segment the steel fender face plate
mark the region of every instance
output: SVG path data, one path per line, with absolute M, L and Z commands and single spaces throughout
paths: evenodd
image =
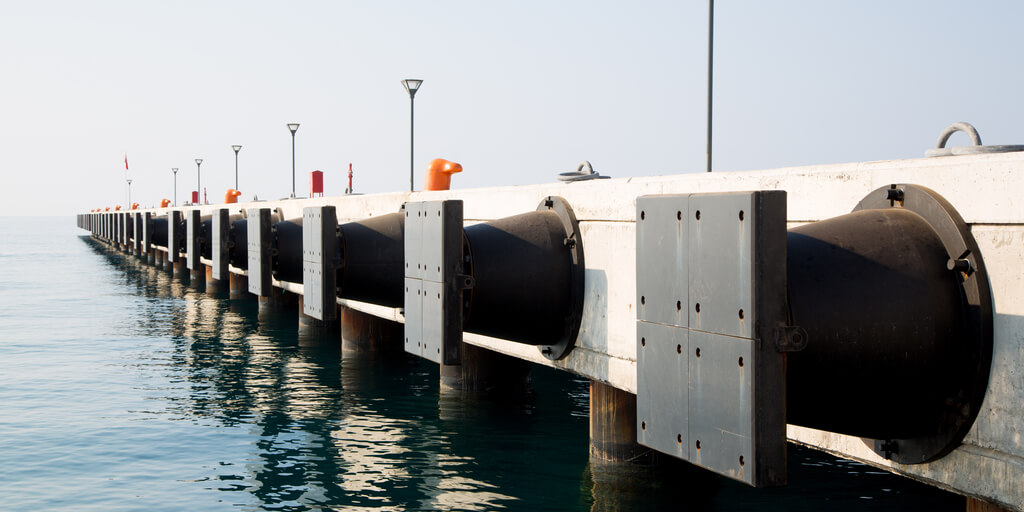
M 249 292 L 259 296 L 269 296 L 271 291 L 270 246 L 270 235 L 271 213 L 269 208 L 247 209 L 248 272 Z
M 785 323 L 786 216 L 784 191 L 696 194 L 639 197 L 637 201 L 637 419 L 638 443 L 756 487 L 785 484 L 785 380 L 783 356 L 775 350 L 774 338 L 761 339 Z
M 456 282 L 463 270 L 463 217 L 462 202 L 455 200 L 407 203 L 405 207 L 405 350 L 440 364 L 458 364 L 460 360 L 462 336 L 462 288 Z
M 181 248 L 178 245 L 178 233 L 180 229 L 181 216 L 182 212 L 178 210 L 173 210 L 168 213 L 168 230 L 167 228 L 168 237 L 167 245 L 168 251 L 168 260 L 173 263 L 178 261 Z
M 228 279 L 228 253 L 227 242 L 229 226 L 229 212 L 227 208 L 221 208 L 214 211 L 211 220 L 211 245 L 212 275 L 214 279 L 220 280 L 224 280 Z
M 191 210 L 187 212 L 187 222 L 186 259 L 187 267 L 191 270 L 201 270 L 200 253 L 200 242 L 201 220 L 199 210 Z
M 335 262 L 338 245 L 336 211 L 334 206 L 317 206 L 303 208 L 303 274 L 304 296 L 303 307 L 304 313 L 320 320 L 333 320 L 337 318 L 336 285 L 336 267 Z

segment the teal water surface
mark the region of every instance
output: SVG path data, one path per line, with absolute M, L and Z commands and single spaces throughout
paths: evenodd
M 690 468 L 683 463 L 644 467 L 592 467 L 588 462 L 588 382 L 535 365 L 532 396 L 513 399 L 455 398 L 439 395 L 437 366 L 414 357 L 342 358 L 336 340 L 298 336 L 296 314 L 257 315 L 255 301 L 216 298 L 90 239 L 68 218 L 2 218 L 0 224 L 0 472 L 0 509 L 5 510 L 906 510 L 964 510 L 963 498 L 855 463 L 791 446 L 789 487 L 758 491 Z

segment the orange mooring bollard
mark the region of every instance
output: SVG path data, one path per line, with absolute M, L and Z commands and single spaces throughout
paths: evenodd
M 134 210 L 138 209 L 140 205 L 136 202 L 133 202 L 131 206 L 131 209 Z
M 451 175 L 455 173 L 462 172 L 462 165 L 442 159 L 434 159 L 427 167 L 424 183 L 424 190 L 433 191 L 449 190 L 451 181 Z
M 117 211 L 121 210 L 121 206 L 120 205 L 116 205 L 114 209 L 116 211 Z
M 160 206 L 161 208 L 165 208 L 169 206 L 171 203 L 172 202 L 168 199 L 164 198 L 165 199 L 161 199 Z
M 237 198 L 241 195 L 240 191 L 233 189 L 228 189 L 225 194 L 225 203 L 237 203 Z

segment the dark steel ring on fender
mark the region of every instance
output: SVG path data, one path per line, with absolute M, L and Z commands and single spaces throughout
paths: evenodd
M 968 226 L 949 202 L 927 187 L 897 183 L 871 192 L 847 215 L 793 228 L 788 234 L 788 268 L 791 323 L 805 328 L 810 342 L 803 351 L 788 354 L 788 423 L 861 437 L 881 456 L 905 465 L 935 461 L 958 447 L 978 416 L 989 380 L 993 340 L 993 304 L 984 261 Z

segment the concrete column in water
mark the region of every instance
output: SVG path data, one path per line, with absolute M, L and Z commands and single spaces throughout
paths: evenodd
M 390 354 L 404 354 L 403 339 L 404 325 L 352 309 L 345 306 L 340 306 L 341 345 L 343 357 L 348 356 L 383 353 Z
M 189 269 L 187 268 L 185 259 L 179 256 L 172 264 L 172 272 L 174 277 L 183 278 L 189 276 Z
M 240 299 L 249 297 L 248 288 L 248 277 L 245 275 L 230 273 L 228 282 L 229 286 L 229 294 L 231 299 Z
M 640 456 L 648 451 L 637 443 L 636 420 L 637 422 L 636 395 L 591 379 L 590 386 L 590 460 L 597 462 L 617 462 L 636 461 Z
M 258 302 L 258 311 L 260 315 L 293 311 L 297 302 L 297 295 L 287 292 L 281 288 L 271 287 L 269 296 L 260 296 Z
M 441 365 L 440 386 L 442 392 L 480 392 L 512 396 L 523 395 L 529 390 L 530 362 L 462 342 L 461 365 Z
M 213 267 L 208 265 L 202 265 L 205 269 L 205 284 L 207 293 L 213 295 L 218 295 L 228 291 L 228 283 L 213 277 Z
M 206 277 L 205 265 L 199 264 L 199 269 L 188 269 L 191 284 L 197 287 L 201 286 L 205 287 Z
M 999 505 L 977 499 L 978 498 L 966 497 L 966 512 L 1010 512 L 1010 510 Z
M 339 320 L 320 320 L 304 313 L 304 296 L 298 295 L 297 307 L 298 315 L 298 325 L 300 341 L 322 341 L 331 340 L 332 343 L 336 343 L 337 338 L 340 328 L 340 324 Z

